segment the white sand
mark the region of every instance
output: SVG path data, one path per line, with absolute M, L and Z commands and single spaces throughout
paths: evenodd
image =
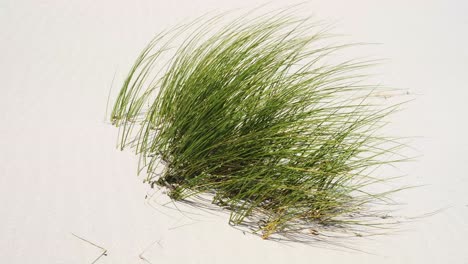
M 109 254 L 96 263 L 146 263 L 138 256 L 144 249 L 155 242 L 142 256 L 151 263 L 449 263 L 468 263 L 468 191 L 467 169 L 468 159 L 467 126 L 468 73 L 468 1 L 314 1 L 305 7 L 319 18 L 337 21 L 335 32 L 349 34 L 349 40 L 384 43 L 370 49 L 372 55 L 391 59 L 379 71 L 379 79 L 387 86 L 409 89 L 419 97 L 394 118 L 393 131 L 400 135 L 422 136 L 411 144 L 422 154 L 418 162 L 403 166 L 401 171 L 410 175 L 402 182 L 409 185 L 422 184 L 427 186 L 399 194 L 396 198 L 408 204 L 399 215 L 414 216 L 446 207 L 444 212 L 403 226 L 401 232 L 388 236 L 353 240 L 351 245 L 371 253 L 327 249 L 325 245 L 307 246 L 296 244 L 284 245 L 247 235 L 227 225 L 227 216 L 213 216 L 203 213 L 194 220 L 174 211 L 169 217 L 144 202 L 147 188 L 135 174 L 137 163 L 132 153 L 115 150 L 117 130 L 103 122 L 108 89 L 115 72 L 117 88 L 138 52 L 157 31 L 214 9 L 221 10 L 238 7 L 253 7 L 262 1 L 236 0 L 110 1 L 32 1 L 5 0 L 0 2 L 0 80 L 0 263 L 89 263 L 100 254 L 100 250 L 73 237 L 74 233 L 107 249 Z

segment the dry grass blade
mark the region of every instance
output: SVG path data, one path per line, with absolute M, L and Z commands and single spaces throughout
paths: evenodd
M 73 236 L 89 244 L 102 250 L 101 254 L 93 261 L 90 263 L 92 264 L 96 263 L 101 257 L 106 256 L 107 256 L 107 250 L 104 248 L 91 242 L 90 241 L 83 238 L 77 235 L 72 233 Z

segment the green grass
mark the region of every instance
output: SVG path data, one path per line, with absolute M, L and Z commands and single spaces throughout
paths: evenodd
M 322 26 L 307 19 L 296 18 L 292 12 L 282 10 L 253 19 L 243 15 L 222 27 L 224 13 L 209 19 L 203 17 L 188 24 L 174 27 L 156 36 L 141 53 L 130 71 L 115 101 L 111 115 L 112 124 L 119 127 L 119 146 L 133 148 L 140 158 L 140 171 L 145 171 L 147 183 L 169 189 L 168 196 L 177 201 L 195 198 L 201 194 L 209 194 L 213 203 L 231 211 L 230 223 L 236 226 L 253 222 L 264 239 L 274 234 L 302 232 L 312 225 L 348 227 L 368 224 L 352 217 L 376 201 L 386 201 L 386 196 L 395 190 L 371 193 L 368 187 L 383 180 L 371 174 L 376 168 L 403 160 L 396 151 L 403 146 L 393 139 L 379 134 L 381 127 L 385 125 L 384 118 L 397 109 L 398 105 L 382 106 L 370 100 L 377 86 L 364 84 L 365 70 L 374 65 L 374 61 L 347 60 L 333 63 L 328 58 L 337 58 L 342 50 L 355 45 L 331 44 L 330 39 L 335 39 Z M 163 167 L 162 173 L 156 172 Z

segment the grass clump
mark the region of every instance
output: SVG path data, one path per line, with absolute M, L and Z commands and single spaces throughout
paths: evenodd
M 324 226 L 351 226 L 362 223 L 352 218 L 371 202 L 384 199 L 386 193 L 369 193 L 365 187 L 380 180 L 368 175 L 375 167 L 397 161 L 384 158 L 401 146 L 389 138 L 377 135 L 378 130 L 383 124 L 383 118 L 395 110 L 395 106 L 383 107 L 374 104 L 371 99 L 376 86 L 361 84 L 364 76 L 360 72 L 374 63 L 367 61 L 347 60 L 335 63 L 328 60 L 343 49 L 352 45 L 325 44 L 330 35 L 308 19 L 297 18 L 289 12 L 280 11 L 253 19 L 237 18 L 225 26 L 219 26 L 223 15 L 208 19 L 202 18 L 166 31 L 156 36 L 140 54 L 125 81 L 114 104 L 111 116 L 112 123 L 120 128 L 119 144 L 121 148 L 132 147 L 140 157 L 140 170 L 146 170 L 148 183 L 166 188 L 170 197 L 175 200 L 183 200 L 196 197 L 200 194 L 210 194 L 214 203 L 231 211 L 230 223 L 236 225 L 254 223 L 265 239 L 276 233 L 295 233 L 317 224 Z

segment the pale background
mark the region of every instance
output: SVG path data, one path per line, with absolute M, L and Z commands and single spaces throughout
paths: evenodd
M 402 167 L 407 185 L 426 185 L 397 195 L 398 200 L 408 204 L 398 213 L 411 217 L 444 208 L 442 212 L 402 226 L 399 232 L 389 236 L 353 240 L 351 245 L 367 252 L 330 249 L 326 245 L 306 246 L 298 244 L 283 245 L 243 233 L 227 225 L 227 216 L 202 215 L 193 220 L 177 212 L 165 215 L 156 204 L 152 207 L 145 203 L 147 188 L 135 174 L 137 164 L 132 153 L 116 151 L 115 146 L 117 130 L 104 122 L 105 106 L 112 79 L 119 85 L 136 55 L 155 33 L 165 28 L 198 16 L 208 11 L 255 7 L 264 1 L 241 0 L 229 1 L 225 0 L 79 1 L 0 0 L 0 263 L 90 263 L 100 254 L 98 249 L 75 238 L 72 232 L 108 249 L 109 255 L 96 263 L 145 263 L 137 256 L 154 241 L 158 241 L 143 254 L 150 263 L 456 263 L 468 263 L 468 179 L 467 107 L 468 91 L 468 1 L 412 1 L 367 1 L 310 1 L 302 8 L 304 12 L 335 23 L 335 32 L 346 34 L 350 40 L 383 43 L 372 49 L 371 55 L 390 59 L 379 70 L 381 83 L 393 87 L 409 89 L 416 99 L 394 118 L 393 129 L 398 135 L 419 136 L 412 144 L 421 156 L 418 161 Z M 281 7 L 295 2 L 279 1 L 270 3 L 269 7 Z

